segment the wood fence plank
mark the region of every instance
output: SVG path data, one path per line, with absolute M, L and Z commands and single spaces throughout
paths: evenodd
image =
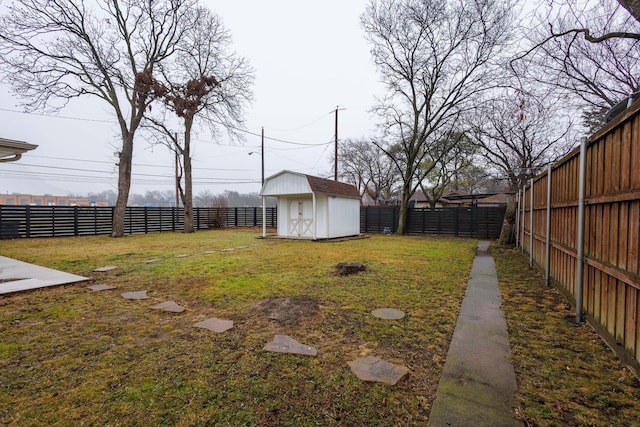
M 626 321 L 625 317 L 626 313 L 626 299 L 627 293 L 626 286 L 618 286 L 616 294 L 617 294 L 616 311 L 616 332 L 615 336 L 616 342 L 620 344 L 624 344 L 625 336 L 625 329 Z
M 632 134 L 633 138 L 631 146 L 631 157 L 630 161 L 631 167 L 631 177 L 630 184 L 631 188 L 636 189 L 640 189 L 640 167 L 637 166 L 640 165 L 640 120 L 638 116 L 633 119 Z
M 616 263 L 617 267 L 623 270 L 627 270 L 629 227 L 629 202 L 620 203 L 620 207 L 619 214 L 620 212 L 619 228 L 617 231 L 617 239 L 618 249 L 617 247 L 618 258 Z
M 624 335 L 625 337 L 624 346 L 631 354 L 635 355 L 637 350 L 637 333 L 638 335 L 637 314 L 638 290 L 628 286 L 626 297 L 626 305 L 625 310 L 626 314 L 625 331 Z
M 631 175 L 633 173 L 631 159 L 631 135 L 632 123 L 626 122 L 623 128 L 620 150 L 620 171 L 621 177 L 620 188 L 627 191 L 630 187 Z
M 612 161 L 612 148 L 614 144 L 614 139 L 615 131 L 607 136 L 604 142 L 604 151 L 603 164 L 602 162 L 604 184 L 602 193 L 606 194 L 612 192 L 612 178 L 613 174 Z
M 624 286 L 624 283 L 613 279 L 609 281 L 609 285 L 606 296 L 607 300 L 607 307 L 606 324 L 604 325 L 612 336 L 615 336 L 616 330 L 616 302 L 617 290 L 618 286 Z
M 617 253 L 618 246 L 619 224 L 619 204 L 610 204 L 610 221 L 609 228 L 607 234 L 608 236 L 607 243 L 609 247 L 609 255 L 608 259 L 610 263 L 617 266 L 618 264 L 618 251 Z
M 630 227 L 628 231 L 628 268 L 629 271 L 636 274 L 640 273 L 640 261 L 639 257 L 640 235 L 640 199 L 639 201 L 630 202 L 629 213 L 629 221 Z

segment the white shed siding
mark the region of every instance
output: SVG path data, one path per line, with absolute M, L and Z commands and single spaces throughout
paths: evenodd
M 356 199 L 329 197 L 327 210 L 329 217 L 328 222 L 330 231 L 326 237 L 332 238 L 337 237 L 358 235 L 360 232 L 360 201 Z
M 261 193 L 264 196 L 271 196 L 302 195 L 310 195 L 312 192 L 307 179 L 306 176 L 292 173 L 282 173 L 282 174 L 274 176 L 265 181 L 264 187 Z
M 346 184 L 288 171 L 283 171 L 266 179 L 261 192 L 261 196 L 274 196 L 278 197 L 277 208 L 277 235 L 285 237 L 320 239 L 358 235 L 360 231 L 360 200 L 355 187 Z M 263 227 L 263 236 L 267 230 Z
M 328 197 L 324 195 L 316 195 L 316 225 L 316 237 L 321 239 L 329 237 L 329 228 L 327 211 L 328 207 L 327 201 Z

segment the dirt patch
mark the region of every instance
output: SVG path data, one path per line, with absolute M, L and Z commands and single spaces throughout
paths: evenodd
M 256 303 L 254 307 L 258 312 L 269 319 L 283 322 L 297 320 L 304 317 L 308 317 L 316 315 L 319 310 L 320 302 L 314 298 L 306 296 L 298 296 L 294 297 L 268 298 Z
M 367 270 L 366 266 L 360 263 L 346 263 L 342 262 L 337 264 L 335 268 L 335 274 L 339 276 L 348 276 L 362 272 Z

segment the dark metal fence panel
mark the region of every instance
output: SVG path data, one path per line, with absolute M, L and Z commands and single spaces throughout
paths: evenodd
M 409 209 L 407 219 L 406 234 L 425 234 L 448 235 L 478 238 L 497 239 L 500 234 L 506 208 L 502 207 L 446 207 L 433 209 Z M 396 232 L 399 215 L 399 207 L 362 207 L 361 212 L 361 232 L 377 233 L 386 232 Z
M 113 214 L 113 207 L 10 206 L 0 206 L 0 239 L 40 237 L 53 237 L 110 234 Z M 443 208 L 434 210 L 428 209 L 409 209 L 407 229 L 408 234 L 438 234 L 484 238 L 498 238 L 504 215 L 504 208 Z M 184 226 L 184 209 L 152 207 L 127 207 L 125 219 L 125 232 L 129 234 L 138 234 L 182 230 Z M 262 207 L 244 207 L 240 208 L 194 208 L 194 228 L 200 230 L 227 227 L 261 227 L 263 222 Z M 361 233 L 396 233 L 399 215 L 399 207 L 362 207 L 360 213 Z M 266 208 L 266 223 L 268 227 L 277 227 L 277 211 L 275 207 Z

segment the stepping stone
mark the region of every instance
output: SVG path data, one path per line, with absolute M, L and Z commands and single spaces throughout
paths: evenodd
M 105 267 L 100 267 L 93 270 L 95 272 L 105 272 L 113 270 L 119 268 L 116 266 L 103 266 Z
M 96 284 L 98 285 L 94 285 L 88 286 L 88 288 L 94 291 L 100 291 L 116 289 L 116 287 L 108 285 L 102 284 Z
M 178 313 L 182 313 L 185 309 L 185 308 L 172 301 L 165 301 L 165 302 L 151 306 L 148 308 L 154 309 L 171 312 Z
M 234 248 L 225 248 L 227 249 L 223 249 L 219 252 L 226 252 L 233 251 L 236 249 Z
M 313 347 L 304 345 L 289 337 L 284 335 L 275 335 L 274 340 L 267 344 L 264 348 L 264 350 L 273 352 L 295 354 L 301 355 L 316 356 L 318 351 Z
M 144 263 L 150 264 L 151 263 L 155 263 L 161 260 L 159 259 L 152 259 L 144 261 Z
M 391 385 L 395 385 L 401 378 L 409 372 L 409 369 L 404 366 L 396 365 L 373 356 L 369 356 L 357 359 L 347 363 L 354 374 L 360 379 L 364 381 L 369 381 L 380 382 Z
M 185 258 L 190 256 L 190 254 L 180 254 L 175 256 L 177 257 L 175 258 Z
M 147 299 L 151 298 L 146 294 L 147 290 L 143 291 L 128 292 L 121 294 L 121 296 L 126 299 L 137 300 Z
M 218 252 L 220 251 L 209 250 L 211 251 L 205 251 L 204 254 L 213 254 Z
M 393 308 L 379 308 L 372 311 L 372 315 L 376 317 L 381 319 L 396 320 L 401 319 L 405 317 L 405 313 L 403 311 Z
M 211 318 L 204 321 L 199 322 L 194 324 L 194 326 L 207 329 L 214 332 L 219 333 L 227 331 L 233 327 L 233 321 L 215 318 Z

